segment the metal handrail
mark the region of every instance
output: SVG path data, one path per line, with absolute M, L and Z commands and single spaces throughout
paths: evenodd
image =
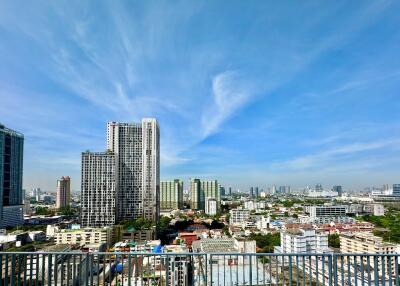
M 116 285 L 140 286 L 145 285 L 171 285 L 175 286 L 194 285 L 204 286 L 247 285 L 253 286 L 264 285 L 300 285 L 355 285 L 359 286 L 372 285 L 400 285 L 398 261 L 400 254 L 334 253 L 234 253 L 218 252 L 212 253 L 172 252 L 162 253 L 140 252 L 101 252 L 85 253 L 73 252 L 0 252 L 0 286 L 11 285 L 37 285 L 58 286 L 93 285 L 97 286 Z

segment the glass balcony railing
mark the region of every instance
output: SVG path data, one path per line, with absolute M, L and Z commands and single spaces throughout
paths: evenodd
M 25 253 L 0 252 L 0 286 L 13 285 L 63 285 L 124 285 L 128 286 L 145 285 L 194 285 L 215 286 L 238 285 L 355 285 L 359 286 L 370 285 L 399 285 L 398 261 L 399 255 L 393 254 L 262 254 L 207 253 L 92 253 L 58 252 L 48 253 Z

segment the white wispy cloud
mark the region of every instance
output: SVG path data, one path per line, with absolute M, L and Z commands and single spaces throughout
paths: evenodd
M 213 101 L 211 105 L 207 107 L 202 117 L 203 136 L 204 138 L 218 131 L 219 128 L 223 122 L 229 118 L 241 108 L 243 108 L 256 95 L 256 91 L 249 80 L 245 79 L 238 71 L 226 71 L 215 76 L 212 81 L 212 89 Z
M 284 161 L 278 162 L 271 164 L 271 169 L 291 171 L 298 171 L 332 167 L 333 164 L 339 167 L 344 164 L 348 165 L 352 165 L 355 170 L 357 168 L 357 164 L 358 158 L 354 157 L 364 152 L 390 148 L 398 148 L 400 141 L 397 137 L 393 139 L 379 140 L 368 142 L 357 142 L 328 149 L 318 152 L 300 156 Z M 372 166 L 377 163 L 375 160 L 368 161 L 368 159 L 366 164 Z M 365 155 L 361 158 L 364 163 L 365 161 Z

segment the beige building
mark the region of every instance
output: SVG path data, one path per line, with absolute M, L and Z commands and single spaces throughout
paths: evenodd
M 190 196 L 191 200 L 190 205 L 191 209 L 196 210 L 205 210 L 205 204 L 207 198 L 211 199 L 215 199 L 217 202 L 217 210 L 219 210 L 221 202 L 220 193 L 220 185 L 217 180 L 207 181 L 202 181 L 198 179 L 191 179 L 190 186 Z
M 353 233 L 341 234 L 340 239 L 340 249 L 341 253 L 348 254 L 394 254 L 396 249 L 397 245 L 395 244 L 384 242 L 382 238 L 376 236 L 371 233 L 365 232 L 360 233 Z M 392 274 L 394 274 L 395 268 L 395 259 L 390 260 L 386 259 L 382 262 L 382 258 L 378 256 L 378 271 L 382 272 L 382 263 L 386 265 L 384 267 L 386 275 L 388 275 L 388 269 L 392 268 Z M 373 259 L 368 260 L 367 258 L 363 258 L 365 264 L 374 267 L 374 263 Z M 354 262 L 354 258 L 350 257 L 350 261 Z M 360 259 L 358 256 L 358 262 Z
M 89 228 L 73 230 L 65 230 L 67 229 L 60 230 L 54 233 L 54 239 L 57 244 L 80 245 L 104 243 L 108 245 L 112 242 L 112 227 L 104 227 L 102 228 Z
M 70 177 L 68 176 L 66 177 L 61 177 L 61 179 L 57 181 L 56 200 L 56 206 L 59 210 L 59 208 L 68 207 L 70 206 L 71 195 L 70 188 L 71 184 L 70 183 Z
M 161 182 L 160 201 L 160 208 L 164 210 L 167 209 L 182 209 L 183 207 L 183 182 L 180 180 L 176 179 L 172 181 L 165 181 Z

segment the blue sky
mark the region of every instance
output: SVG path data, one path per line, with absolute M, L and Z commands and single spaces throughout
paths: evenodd
M 36 186 L 54 191 L 57 178 L 63 175 L 71 175 L 74 189 L 80 188 L 80 153 L 85 150 L 100 151 L 105 149 L 106 121 L 137 121 L 144 117 L 157 117 L 161 127 L 162 179 L 199 177 L 207 179 L 216 178 L 226 185 L 246 189 L 251 185 L 289 184 L 293 186 L 342 184 L 346 188 L 361 188 L 365 186 L 400 182 L 400 18 L 398 14 L 400 3 L 396 1 L 228 1 L 189 1 L 0 1 L 0 122 L 25 134 L 25 155 L 24 186 L 29 189 Z

